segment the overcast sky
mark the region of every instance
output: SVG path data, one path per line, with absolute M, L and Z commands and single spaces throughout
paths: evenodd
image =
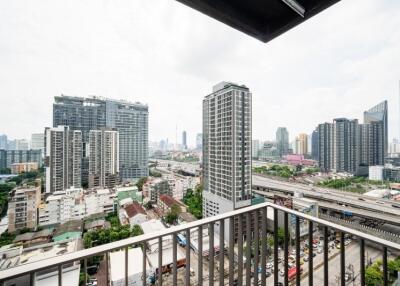
M 213 85 L 223 80 L 246 84 L 253 92 L 253 139 L 274 139 L 277 126 L 287 126 L 291 140 L 300 132 L 310 133 L 318 123 L 329 121 L 336 117 L 362 118 L 363 111 L 385 99 L 389 100 L 389 137 L 398 136 L 399 122 L 400 36 L 400 0 L 344 0 L 300 26 L 267 44 L 258 41 L 183 5 L 173 0 L 43 0 L 32 0 L 0 1 L 0 132 L 12 138 L 29 138 L 31 133 L 40 132 L 51 123 L 53 97 L 62 94 L 79 96 L 96 95 L 146 103 L 150 106 L 149 140 L 159 140 L 169 137 L 173 143 L 177 126 L 179 142 L 182 130 L 187 130 L 189 144 L 194 144 L 195 134 L 201 132 L 202 116 L 202 98 L 210 92 Z

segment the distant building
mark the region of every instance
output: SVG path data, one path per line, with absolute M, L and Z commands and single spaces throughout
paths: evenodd
M 287 129 L 285 128 L 287 127 L 279 127 L 276 132 L 276 141 L 277 147 L 279 154 L 280 157 L 282 157 L 288 154 L 289 154 L 289 134 Z
M 202 148 L 203 142 L 202 144 L 203 139 L 203 135 L 202 133 L 198 133 L 196 136 L 196 149 L 201 150 Z
M 334 150 L 333 146 L 334 142 L 333 138 L 334 136 L 334 128 L 332 123 L 324 123 L 318 125 L 318 138 L 319 148 L 318 146 L 319 154 L 318 161 L 320 170 L 324 172 L 328 172 L 332 169 Z
M 8 140 L 7 135 L 0 135 L 0 151 L 1 149 L 3 150 L 7 150 L 8 148 Z
M 204 184 L 203 199 L 203 217 L 211 217 L 223 213 L 247 206 L 251 205 L 251 164 L 252 122 L 252 98 L 250 90 L 245 86 L 227 82 L 222 82 L 213 87 L 213 92 L 205 97 L 203 101 L 203 180 Z M 227 230 L 227 238 L 230 231 Z
M 308 152 L 308 135 L 303 133 L 300 133 L 296 139 L 296 151 L 295 153 L 299 155 L 306 155 Z
M 187 135 L 186 131 L 183 131 L 182 134 L 182 146 L 183 150 L 187 150 L 188 149 L 187 142 Z
M 319 141 L 318 128 L 315 130 L 314 130 L 311 136 L 311 158 L 314 160 L 318 161 L 319 155 Z
M 51 193 L 57 191 L 62 191 L 71 187 L 80 188 L 81 186 L 81 176 L 82 156 L 83 152 L 82 147 L 82 131 L 75 131 L 66 126 L 60 126 L 56 128 L 45 128 L 45 150 L 46 187 L 46 193 Z
M 358 137 L 358 123 L 357 119 L 351 120 L 343 118 L 334 119 L 334 127 L 333 162 L 332 169 L 338 172 L 346 172 L 354 174 L 356 173 L 359 165 L 358 146 L 359 146 Z
M 172 190 L 170 185 L 167 180 L 165 180 L 160 178 L 152 181 L 148 182 L 144 188 L 147 190 L 149 199 L 154 202 L 158 202 L 160 195 L 167 195 L 172 196 Z
M 34 229 L 37 227 L 37 209 L 39 205 L 41 200 L 41 196 L 40 187 L 31 187 L 29 188 L 18 188 L 13 190 L 10 194 L 8 205 L 8 231 L 11 233 L 25 228 Z
M 304 155 L 292 154 L 288 155 L 287 155 L 283 158 L 286 160 L 288 164 L 295 166 L 313 166 L 317 163 L 313 160 L 307 159 L 305 159 Z
M 43 163 L 42 158 L 41 150 L 0 150 L 0 168 L 11 168 L 11 165 L 17 163 L 30 163 L 34 162 L 38 164 L 38 166 L 42 166 Z
M 147 221 L 147 216 L 146 212 L 142 206 L 137 202 L 133 202 L 124 206 L 124 207 L 119 210 L 119 218 L 122 225 L 128 224 L 132 227 L 135 225 L 139 225 Z
M 279 149 L 278 151 L 276 142 L 272 141 L 265 141 L 262 146 L 261 150 L 259 152 L 259 158 L 262 160 L 267 160 L 272 158 L 273 159 L 279 157 Z
M 75 97 L 62 95 L 55 97 L 55 101 L 53 105 L 53 127 L 63 125 L 70 126 L 71 130 L 78 130 L 82 132 L 83 144 L 83 166 L 82 177 L 84 181 L 88 179 L 88 157 L 85 151 L 87 150 L 86 146 L 89 142 L 89 130 L 98 130 L 105 127 L 116 129 L 119 133 L 119 151 L 120 155 L 119 166 L 120 177 L 124 180 L 130 180 L 148 176 L 148 106 L 137 102 L 135 103 L 120 100 L 106 99 L 98 97 Z
M 119 180 L 119 136 L 117 131 L 104 129 L 100 130 L 93 130 L 89 131 L 89 146 L 90 150 L 89 155 L 89 188 L 97 187 L 106 188 L 112 188 L 118 184 Z
M 17 150 L 29 150 L 29 141 L 25 139 L 19 139 L 15 140 L 16 147 L 14 148 Z
M 18 174 L 27 172 L 36 171 L 38 170 L 38 163 L 36 162 L 29 162 L 27 163 L 15 163 L 11 165 L 11 173 L 14 174 Z
M 252 140 L 252 158 L 257 159 L 259 158 L 260 145 L 260 141 L 258 140 Z
M 383 166 L 369 166 L 369 180 L 371 180 L 380 181 L 384 179 L 383 176 L 383 171 L 385 167 Z
M 31 149 L 36 150 L 41 150 L 42 156 L 44 156 L 44 133 L 35 133 L 31 135 Z

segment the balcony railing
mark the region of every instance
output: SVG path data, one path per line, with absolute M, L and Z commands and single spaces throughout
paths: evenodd
M 372 245 L 379 250 L 382 261 L 383 285 L 389 285 L 388 255 L 400 252 L 400 245 L 374 236 L 270 203 L 260 204 L 182 225 L 172 227 L 161 231 L 130 238 L 115 242 L 7 269 L 0 272 L 1 285 L 13 285 L 19 279 L 25 279 L 27 285 L 35 285 L 39 275 L 53 271 L 57 277 L 58 285 L 62 285 L 66 267 L 79 267 L 80 263 L 87 282 L 87 263 L 94 257 L 101 257 L 105 264 L 105 279 L 107 286 L 111 283 L 109 258 L 112 252 L 123 250 L 124 261 L 116 267 L 123 268 L 124 274 L 122 285 L 130 285 L 128 251 L 134 247 L 140 247 L 143 251 L 141 277 L 141 283 L 163 285 L 239 285 L 294 285 L 300 285 L 301 279 L 308 279 L 308 285 L 329 285 L 331 267 L 340 269 L 336 282 L 337 285 L 347 285 L 348 275 L 346 264 L 346 243 L 348 235 L 356 239 L 359 249 L 359 273 L 357 285 L 365 285 L 366 255 L 366 248 Z M 321 232 L 320 237 L 322 262 L 314 266 L 315 231 L 317 226 Z M 329 264 L 331 247 L 332 230 L 338 239 L 336 256 L 340 257 L 339 265 Z M 156 249 L 157 265 L 148 266 L 147 262 L 151 249 Z M 323 268 L 322 282 L 314 283 L 314 267 Z M 308 244 L 308 262 L 301 266 L 303 244 Z M 279 225 L 283 225 L 284 235 L 281 250 L 279 246 Z M 186 246 L 178 245 L 179 235 L 186 238 Z M 281 273 L 278 272 L 281 251 L 283 252 L 283 257 Z M 272 264 L 274 271 L 272 276 L 267 270 Z M 169 242 L 170 248 L 171 252 L 166 253 L 166 246 Z M 167 265 L 163 264 L 170 259 L 171 263 Z M 181 253 L 182 259 L 178 256 L 178 249 Z M 302 235 L 306 237 L 303 241 Z

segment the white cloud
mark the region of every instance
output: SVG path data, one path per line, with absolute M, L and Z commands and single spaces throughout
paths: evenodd
M 212 85 L 222 80 L 229 80 L 248 85 L 253 93 L 253 137 L 262 139 L 273 138 L 277 126 L 287 126 L 292 137 L 301 132 L 310 133 L 317 124 L 337 117 L 362 118 L 362 111 L 385 99 L 389 99 L 391 136 L 397 136 L 398 122 L 398 81 L 400 77 L 400 3 L 396 1 L 362 0 L 343 1 L 298 27 L 267 44 L 262 43 L 181 4 L 172 0 L 144 0 L 126 1 L 104 0 L 64 1 L 56 0 L 38 1 L 19 0 L 0 2 L 0 131 L 12 137 L 29 137 L 30 133 L 39 131 L 51 124 L 52 98 L 62 93 L 81 96 L 94 94 L 148 103 L 150 107 L 150 139 L 175 138 L 175 129 L 178 125 L 178 140 L 183 129 L 188 131 L 189 143 L 194 144 L 195 133 L 201 132 L 201 110 L 202 98 L 211 91 Z

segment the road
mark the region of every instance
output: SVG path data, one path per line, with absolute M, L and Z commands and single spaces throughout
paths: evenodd
M 380 218 L 394 224 L 400 225 L 400 209 L 392 207 L 392 202 L 385 200 L 378 200 L 374 198 L 368 198 L 362 195 L 358 194 L 323 188 L 307 186 L 307 185 L 290 182 L 279 181 L 269 178 L 256 175 L 253 175 L 252 179 L 253 188 L 259 187 L 263 187 L 272 189 L 285 191 L 290 193 L 299 192 L 299 191 L 303 193 L 305 197 L 313 198 L 318 201 L 324 201 L 327 207 L 329 207 L 350 210 L 363 216 L 368 216 L 372 218 L 376 218 L 378 213 Z M 332 204 L 327 204 L 327 202 L 332 202 Z

